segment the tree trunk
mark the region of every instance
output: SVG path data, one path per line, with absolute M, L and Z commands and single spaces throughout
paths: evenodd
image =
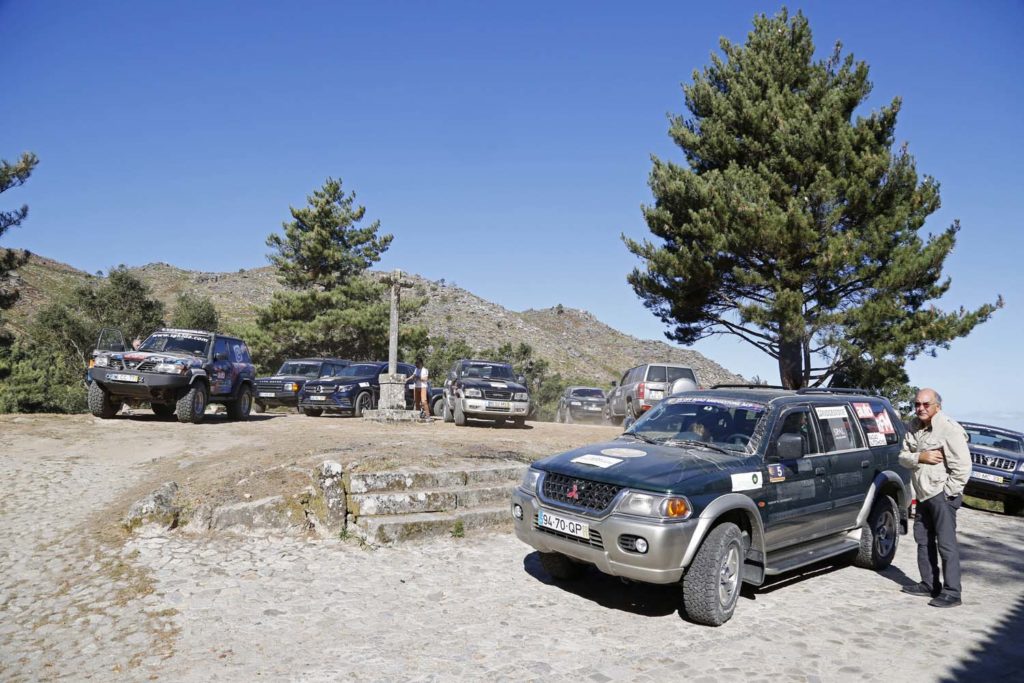
M 781 385 L 788 389 L 796 389 L 804 387 L 803 359 L 802 344 L 798 341 L 781 341 L 779 345 L 779 352 L 778 361 Z

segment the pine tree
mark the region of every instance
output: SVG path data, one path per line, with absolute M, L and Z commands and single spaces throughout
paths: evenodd
M 938 182 L 926 175 L 921 181 L 905 144 L 894 150 L 894 133 L 900 98 L 866 116 L 854 116 L 871 91 L 867 65 L 842 54 L 838 43 L 828 60 L 815 62 L 811 31 L 805 16 L 782 11 L 774 17 L 758 16 L 744 46 L 721 40 L 724 59 L 718 56 L 683 89 L 690 118 L 672 117 L 669 134 L 685 155 L 686 167 L 655 158 L 649 181 L 656 203 L 643 209 L 647 225 L 660 244 L 623 238 L 629 250 L 647 263 L 627 278 L 648 308 L 671 328 L 666 336 L 685 345 L 714 334 L 736 335 L 777 360 L 783 386 L 825 385 L 836 378 L 873 386 L 905 382 L 904 363 L 922 353 L 933 353 L 988 319 L 1003 301 L 944 314 L 934 304 L 951 286 L 941 268 L 955 244 L 959 223 L 923 240 L 917 233 L 940 203 Z
M 0 248 L 0 312 L 9 309 L 18 298 L 18 291 L 13 287 L 8 285 L 7 280 L 10 272 L 27 262 L 28 253 L 23 251 Z M 12 188 L 20 186 L 26 182 L 39 160 L 34 154 L 25 152 L 17 163 L 12 164 L 4 160 L 0 160 L 0 194 Z M 13 211 L 0 211 L 0 238 L 10 229 L 17 226 L 28 216 L 28 206 L 24 205 Z

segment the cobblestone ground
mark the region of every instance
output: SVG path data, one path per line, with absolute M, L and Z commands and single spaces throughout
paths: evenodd
M 563 677 L 586 681 L 684 679 L 688 681 L 987 680 L 1018 677 L 1024 617 L 1024 518 L 966 509 L 960 515 L 965 581 L 964 607 L 943 611 L 899 592 L 900 585 L 916 579 L 915 549 L 909 536 L 903 537 L 894 567 L 876 574 L 841 564 L 823 565 L 744 593 L 733 621 L 715 630 L 681 620 L 676 589 L 628 584 L 593 572 L 574 584 L 551 583 L 533 552 L 508 533 L 477 534 L 372 550 L 351 541 L 266 537 L 192 536 L 146 528 L 127 542 L 83 533 L 91 517 L 142 477 L 157 445 L 111 461 L 63 443 L 44 459 L 3 450 L 0 489 L 0 680 L 27 681 L 56 679 L 229 681 L 270 680 L 536 680 Z

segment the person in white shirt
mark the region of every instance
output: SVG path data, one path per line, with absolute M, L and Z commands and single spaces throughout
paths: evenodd
M 428 396 L 428 384 L 429 374 L 428 369 L 424 366 L 421 358 L 417 358 L 415 362 L 415 368 L 413 389 L 414 393 L 414 409 L 419 409 L 421 412 L 421 417 L 430 417 L 430 410 Z

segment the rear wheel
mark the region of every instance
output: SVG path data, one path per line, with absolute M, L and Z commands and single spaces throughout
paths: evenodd
M 610 405 L 606 405 L 604 413 L 605 418 L 609 424 L 617 426 L 622 424 L 623 418 L 614 416 L 611 410 Z
M 229 418 L 233 420 L 247 420 L 251 410 L 253 401 L 251 388 L 247 385 L 243 385 L 239 390 L 238 395 L 234 401 L 228 404 L 227 409 Z
M 195 424 L 201 422 L 204 416 L 207 403 L 207 391 L 205 385 L 198 381 L 179 399 L 176 405 L 178 418 L 179 422 Z
M 152 403 L 151 407 L 155 415 L 161 418 L 167 419 L 173 416 L 175 409 L 174 405 L 156 403 Z
M 894 559 L 898 543 L 899 531 L 899 514 L 896 502 L 890 496 L 884 495 L 875 501 L 861 531 L 860 547 L 854 561 L 855 565 L 864 568 L 878 570 L 888 567 Z
M 584 566 L 559 553 L 542 553 L 540 555 L 540 560 L 543 568 L 551 577 L 557 580 L 574 580 L 580 578 L 584 572 L 585 568 Z
M 303 414 L 310 417 L 318 417 L 322 415 L 323 411 L 322 409 L 308 408 L 302 408 Z
M 114 402 L 107 391 L 100 387 L 98 383 L 94 381 L 89 384 L 87 399 L 89 408 L 92 415 L 104 419 L 109 419 L 114 417 L 117 413 L 120 406 L 120 402 Z
M 733 616 L 742 584 L 742 571 L 745 551 L 743 534 L 735 524 L 726 522 L 717 526 L 708 534 L 683 578 L 683 602 L 687 617 L 697 623 L 713 626 L 721 626 Z
M 372 409 L 372 396 L 367 392 L 361 392 L 355 399 L 353 412 L 355 417 L 361 417 L 364 411 Z

